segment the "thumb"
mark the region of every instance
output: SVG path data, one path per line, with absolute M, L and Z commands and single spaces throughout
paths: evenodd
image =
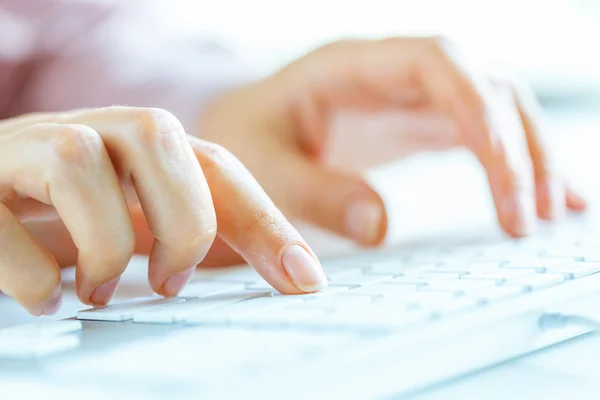
M 364 246 L 375 246 L 381 244 L 387 233 L 387 215 L 384 203 L 381 198 L 360 175 L 330 168 L 313 160 L 298 156 L 287 157 L 287 161 L 292 165 L 285 169 L 289 178 L 290 185 L 285 203 L 289 210 L 294 216 L 330 231 L 353 240 Z

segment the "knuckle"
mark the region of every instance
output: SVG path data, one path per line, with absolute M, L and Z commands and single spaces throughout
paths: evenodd
M 354 39 L 341 39 L 336 41 L 335 41 L 325 44 L 318 49 L 318 50 L 323 51 L 328 51 L 344 49 L 355 46 L 360 42 Z
M 340 39 L 335 41 L 329 42 L 318 47 L 309 55 L 314 56 L 318 58 L 324 57 L 328 57 L 331 55 L 335 55 L 340 53 L 344 53 L 355 49 L 365 42 L 363 40 L 353 39 Z
M 163 109 L 155 108 L 143 108 L 135 110 L 137 125 L 135 133 L 140 142 L 145 145 L 167 145 L 174 142 L 185 140 L 185 131 L 179 120 L 171 113 Z
M 281 230 L 282 226 L 282 217 L 281 213 L 277 210 L 262 210 L 257 214 L 255 218 L 248 223 L 247 223 L 243 230 L 248 233 L 248 237 L 252 237 L 253 235 L 271 231 L 277 232 Z
M 422 38 L 422 44 L 427 50 L 435 55 L 441 55 L 445 56 L 449 51 L 455 47 L 452 43 L 451 40 L 444 36 L 431 36 Z
M 102 157 L 105 151 L 104 144 L 100 136 L 92 129 L 83 125 L 61 125 L 56 127 L 52 140 L 52 146 L 59 161 L 83 166 L 95 161 Z
M 214 224 L 208 222 L 201 225 L 195 225 L 201 228 L 191 228 L 180 233 L 177 238 L 173 238 L 163 243 L 172 248 L 174 252 L 180 255 L 187 260 L 186 264 L 196 264 L 200 263 L 212 245 L 217 235 L 216 221 Z
M 202 152 L 205 156 L 208 162 L 213 165 L 224 165 L 232 163 L 237 162 L 237 157 L 223 146 L 212 142 L 204 142 L 202 146 Z

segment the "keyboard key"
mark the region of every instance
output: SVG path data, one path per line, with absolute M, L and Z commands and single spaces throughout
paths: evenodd
M 346 276 L 351 275 L 361 274 L 363 270 L 367 268 L 368 264 L 364 264 L 366 265 L 363 267 L 350 266 L 338 265 L 331 267 L 323 267 L 327 278 L 331 280 L 339 278 Z
M 553 274 L 533 274 L 529 275 L 513 280 L 505 282 L 505 285 L 517 286 L 521 287 L 523 291 L 530 291 L 544 288 L 558 284 L 563 282 L 565 280 L 561 274 Z
M 160 308 L 134 314 L 133 318 L 133 322 L 138 323 L 149 323 L 164 324 L 179 323 L 184 321 L 186 317 L 201 312 L 231 305 L 240 302 L 263 296 L 270 296 L 271 292 L 260 292 L 243 292 L 229 293 L 191 300 L 181 303 L 179 303 Z
M 431 318 L 430 312 L 421 312 L 402 309 L 398 307 L 388 307 L 375 310 L 370 309 L 358 310 L 351 310 L 344 312 L 326 314 L 321 317 L 299 322 L 303 326 L 307 326 L 312 328 L 331 329 L 338 329 L 379 330 L 390 330 L 425 322 Z
M 417 268 L 430 268 L 434 266 L 433 264 L 427 264 L 422 266 L 416 267 L 413 265 L 409 265 L 400 261 L 392 261 L 390 262 L 384 262 L 376 263 L 369 267 L 364 269 L 363 273 L 367 275 L 387 275 L 398 276 L 402 275 L 408 271 L 412 269 L 413 270 Z
M 475 273 L 484 270 L 488 270 L 500 267 L 500 262 L 464 262 L 466 263 L 446 264 L 442 265 L 430 270 L 430 272 L 454 273 L 458 273 L 460 276 L 464 275 L 468 273 Z
M 459 297 L 448 301 L 436 303 L 429 303 L 421 305 L 418 309 L 421 312 L 425 312 L 429 313 L 433 316 L 440 317 L 449 315 L 457 312 L 461 312 L 473 309 L 481 305 L 481 302 L 474 298 L 466 297 Z
M 329 280 L 331 285 L 354 286 L 363 286 L 385 281 L 388 281 L 392 279 L 392 275 L 368 275 L 358 274 L 356 275 L 350 275 Z
M 218 275 L 211 278 L 211 280 L 218 281 L 234 283 L 242 283 L 249 284 L 265 280 L 253 269 L 249 267 L 242 269 L 228 271 L 224 271 L 222 275 Z
M 537 273 L 542 273 L 547 271 L 550 269 L 568 264 L 573 263 L 573 259 L 566 258 L 554 259 L 550 258 L 534 257 L 529 258 L 514 259 L 507 263 L 504 263 L 499 267 L 504 268 L 515 268 L 520 269 L 524 268 L 535 269 Z
M 334 286 L 330 285 L 321 290 L 317 292 L 304 294 L 298 296 L 308 299 L 313 298 L 318 298 L 331 295 L 336 294 L 347 292 L 349 288 L 345 286 Z
M 411 291 L 391 293 L 384 294 L 384 296 L 380 299 L 375 299 L 373 306 L 386 305 L 404 305 L 408 307 L 416 307 L 424 304 L 433 303 L 438 303 L 452 300 L 457 297 L 457 294 L 453 292 L 445 292 L 423 291 L 419 290 L 417 291 Z
M 574 246 L 569 248 L 561 249 L 555 249 L 544 252 L 542 254 L 543 257 L 554 258 L 569 258 L 576 261 L 600 261 L 600 251 L 598 248 L 594 248 Z
M 207 312 L 199 312 L 189 315 L 184 318 L 184 322 L 188 324 L 218 324 L 234 322 L 238 319 L 246 317 L 253 314 L 258 314 L 275 309 L 295 304 L 299 304 L 304 301 L 298 296 L 291 296 L 282 295 L 270 297 L 261 297 L 233 304 L 225 308 L 216 310 L 207 310 Z
M 600 262 L 579 262 L 571 264 L 560 267 L 554 268 L 550 272 L 555 273 L 562 274 L 565 279 L 576 279 L 593 274 L 600 272 Z
M 30 336 L 22 337 L 16 337 L 12 336 L 4 338 L 0 338 L 0 360 L 5 359 L 37 359 L 61 353 L 75 349 L 79 347 L 81 342 L 79 335 L 66 334 L 53 337 L 34 337 Z
M 471 292 L 464 295 L 467 297 L 476 299 L 481 302 L 489 303 L 508 298 L 520 295 L 523 291 L 521 287 L 517 286 L 504 285 L 492 288 L 487 288 L 484 290 Z
M 417 264 L 421 264 L 440 265 L 450 263 L 457 263 L 474 260 L 474 255 L 470 253 L 449 254 L 441 253 L 437 254 L 433 253 L 434 254 L 422 254 L 418 255 L 408 258 L 408 262 L 414 265 Z
M 234 283 L 215 281 L 196 281 L 188 284 L 179 294 L 180 297 L 204 297 L 211 296 L 223 293 L 244 290 L 245 284 L 241 283 Z
M 231 322 L 255 326 L 291 326 L 295 325 L 299 322 L 320 317 L 327 313 L 324 309 L 312 308 L 301 308 L 304 306 L 300 306 L 296 307 L 286 307 L 279 309 L 271 310 L 267 313 L 255 314 L 238 316 Z
M 77 319 L 84 320 L 111 321 L 117 322 L 131 320 L 135 314 L 141 312 L 171 304 L 183 302 L 186 300 L 182 298 L 172 298 L 168 299 L 160 298 L 153 298 L 144 300 L 128 302 L 109 306 L 84 310 L 77 313 Z
M 246 285 L 246 290 L 250 290 L 265 291 L 278 292 L 273 288 L 274 287 L 265 281 L 262 282 L 260 282 Z
M 530 269 L 522 268 L 524 269 L 500 268 L 494 268 L 496 269 L 491 269 L 472 273 L 464 276 L 460 279 L 492 280 L 497 284 L 501 284 L 508 280 L 515 279 L 526 275 L 535 273 L 535 269 Z
M 452 273 L 441 273 L 425 272 L 427 273 L 413 274 L 415 275 L 409 274 L 395 278 L 389 282 L 392 283 L 418 285 L 418 286 L 431 284 L 448 280 L 458 280 L 460 274 Z
M 461 279 L 459 280 L 452 280 L 435 283 L 430 285 L 424 286 L 418 289 L 425 291 L 437 291 L 444 292 L 463 293 L 482 289 L 495 286 L 495 282 L 492 280 L 469 280 Z
M 373 298 L 367 295 L 352 294 L 358 289 L 345 292 L 343 292 L 339 295 L 331 296 L 318 297 L 307 300 L 302 304 L 294 307 L 326 309 L 339 309 L 354 308 L 367 305 L 373 302 Z
M 413 291 L 417 289 L 418 285 L 408 284 L 400 284 L 396 283 L 384 282 L 361 287 L 354 289 L 348 291 L 345 295 L 377 296 L 383 296 L 395 293 L 409 291 Z
M 49 338 L 78 332 L 82 330 L 82 325 L 81 321 L 75 320 L 63 320 L 61 321 L 48 321 L 26 324 L 0 329 L 0 341 L 5 341 L 11 338 Z

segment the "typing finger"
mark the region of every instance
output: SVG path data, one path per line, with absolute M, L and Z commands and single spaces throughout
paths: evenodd
M 524 87 L 514 87 L 504 84 L 508 89 L 513 91 L 526 134 L 528 146 L 533 163 L 536 187 L 538 216 L 543 219 L 550 220 L 557 219 L 565 213 L 565 206 L 574 210 L 581 210 L 585 208 L 585 203 L 581 197 L 571 189 L 567 188 L 563 178 L 557 169 L 550 147 L 545 140 L 546 118 L 542 109 L 532 92 Z
M 308 132 L 303 141 L 310 149 L 321 148 L 324 141 L 325 111 L 315 112 L 316 108 L 326 110 L 341 108 L 378 108 L 395 105 L 400 108 L 406 105 L 403 93 L 420 93 L 420 98 L 450 120 L 461 134 L 459 139 L 471 149 L 485 168 L 501 225 L 512 235 L 521 236 L 533 229 L 535 214 L 532 171 L 524 133 L 513 99 L 507 100 L 505 94 L 495 93 L 487 78 L 478 74 L 444 38 L 392 38 L 376 41 L 363 41 L 345 42 L 325 47 L 285 69 L 274 79 L 281 79 L 295 92 L 300 93 L 291 108 L 299 121 L 302 132 Z M 306 68 L 305 73 L 311 80 L 292 79 L 299 68 Z M 314 62 L 318 68 L 308 68 Z M 328 79 L 316 79 L 325 75 Z
M 53 205 L 67 228 L 78 250 L 77 263 L 77 294 L 82 302 L 90 304 L 107 304 L 117 286 L 119 277 L 126 267 L 133 252 L 134 238 L 127 206 L 110 158 L 98 133 L 85 125 L 63 124 L 39 124 L 30 126 L 11 135 L 1 137 L 0 157 L 3 161 L 0 166 L 0 182 L 11 182 L 16 192 L 46 204 Z
M 163 110 L 120 107 L 80 112 L 67 117 L 68 121 L 84 123 L 99 132 L 103 140 L 123 185 L 134 187 L 154 239 L 149 265 L 149 282 L 156 293 L 166 296 L 176 296 L 185 285 L 193 273 L 197 264 L 205 257 L 216 235 L 216 217 L 208 184 L 180 123 L 173 115 Z
M 513 236 L 524 236 L 532 232 L 535 225 L 535 212 L 532 165 L 523 126 L 512 95 L 501 88 L 494 88 L 486 78 L 481 76 L 462 60 L 446 42 L 434 39 L 429 41 L 416 68 L 417 78 L 437 108 L 453 119 L 463 134 L 462 141 L 473 151 L 486 171 L 499 220 L 504 229 Z
M 58 310 L 61 300 L 61 291 L 59 267 L 54 260 L 51 254 L 36 242 L 13 214 L 4 206 L 0 203 L 0 290 L 15 299 L 33 315 L 52 315 Z
M 193 137 L 188 138 L 205 173 L 213 194 L 219 229 L 219 236 L 257 270 L 261 276 L 280 292 L 289 294 L 318 291 L 328 284 L 319 262 L 304 240 L 275 206 L 257 182 L 240 162 L 230 153 L 221 147 Z

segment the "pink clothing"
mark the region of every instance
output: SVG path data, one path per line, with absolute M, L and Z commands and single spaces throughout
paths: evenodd
M 159 9 L 147 6 L 151 1 L 119 0 L 0 0 L 0 119 L 30 112 L 55 111 L 80 108 L 107 106 L 116 104 L 165 108 L 177 116 L 190 133 L 205 105 L 213 95 L 235 84 L 248 80 L 251 76 L 247 67 L 231 53 L 217 44 L 167 28 L 167 24 L 157 23 L 162 16 Z M 158 3 L 167 8 L 171 2 L 164 0 Z

